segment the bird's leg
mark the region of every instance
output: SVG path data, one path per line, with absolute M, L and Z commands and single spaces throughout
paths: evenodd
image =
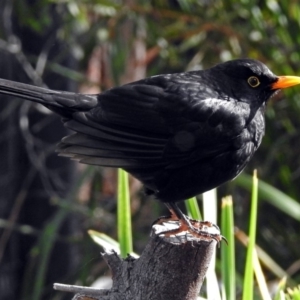
M 195 221 L 197 220 L 192 220 L 182 212 L 179 208 L 176 203 L 165 203 L 165 204 L 173 216 L 179 221 L 180 225 L 179 229 L 181 230 L 179 231 L 189 231 L 189 229 L 195 228 L 194 227 L 191 223 L 191 221 Z
M 193 236 L 202 238 L 204 237 L 208 238 L 212 238 L 219 242 L 224 239 L 219 233 L 219 227 L 210 222 L 206 221 L 199 221 L 191 219 L 182 212 L 179 208 L 176 203 L 164 203 L 168 208 L 171 214 L 170 218 L 164 217 L 157 220 L 154 224 L 161 224 L 161 225 L 165 222 L 171 221 L 175 221 L 179 223 L 179 228 L 164 231 L 160 233 L 168 236 L 173 235 L 184 232 L 190 233 Z M 208 228 L 212 228 L 216 229 L 216 233 L 210 233 Z
M 170 216 L 162 216 L 157 219 L 153 224 L 156 224 L 163 225 L 164 222 L 173 221 L 179 221 L 178 213 L 177 215 L 176 212 L 167 205 L 170 203 L 165 203 L 165 204 L 168 208 L 170 212 Z

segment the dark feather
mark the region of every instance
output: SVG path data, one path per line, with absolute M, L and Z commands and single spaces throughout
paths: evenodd
M 270 86 L 279 79 L 261 63 L 245 59 L 221 64 L 207 70 L 155 76 L 108 90 L 98 95 L 86 95 L 55 91 L 7 81 L 0 79 L 0 93 L 19 97 L 40 103 L 63 116 L 65 125 L 76 133 L 63 139 L 57 148 L 61 155 L 70 157 L 84 163 L 97 165 L 123 168 L 142 181 L 160 200 L 169 202 L 182 200 L 217 186 L 235 177 L 241 172 L 260 144 L 264 131 L 264 109 L 266 101 L 275 91 Z M 257 87 L 251 87 L 248 82 L 249 76 L 256 76 L 262 84 Z

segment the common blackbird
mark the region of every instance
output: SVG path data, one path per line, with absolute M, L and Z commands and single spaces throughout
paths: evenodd
M 83 163 L 97 165 L 122 168 L 144 183 L 147 194 L 154 194 L 156 198 L 165 203 L 171 212 L 172 216 L 180 221 L 180 228 L 187 228 L 192 232 L 197 232 L 190 221 L 177 207 L 176 202 L 183 200 L 216 187 L 236 177 L 244 168 L 260 145 L 265 130 L 264 111 L 268 99 L 280 89 L 300 84 L 300 77 L 290 76 L 276 76 L 260 61 L 249 59 L 239 59 L 219 64 L 209 69 L 182 73 L 158 75 L 108 90 L 100 94 L 90 95 L 56 91 L 0 79 L 0 93 L 18 97 L 41 104 L 63 117 L 64 125 L 76 133 L 62 139 L 57 149 L 60 155 L 68 156 Z

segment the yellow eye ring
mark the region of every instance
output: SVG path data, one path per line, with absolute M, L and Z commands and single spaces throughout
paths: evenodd
M 250 86 L 254 88 L 258 87 L 260 84 L 260 83 L 259 79 L 255 76 L 250 76 L 252 77 L 249 77 L 247 81 Z

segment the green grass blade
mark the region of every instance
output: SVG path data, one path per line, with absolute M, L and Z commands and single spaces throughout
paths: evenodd
M 292 198 L 287 195 L 279 190 L 263 181 L 259 180 L 259 188 L 258 186 L 260 200 L 261 199 L 265 200 L 290 216 L 299 221 L 300 221 L 300 204 Z M 246 174 L 242 174 L 235 179 L 235 180 L 239 185 L 247 189 L 251 186 L 251 182 L 252 180 L 250 176 Z
M 265 268 L 266 268 L 276 276 L 276 277 L 281 278 L 285 277 L 285 278 L 289 280 L 290 284 L 294 285 L 295 283 L 289 276 L 289 274 L 282 268 L 279 265 L 275 260 L 270 257 L 270 255 L 257 245 L 256 246 L 256 251 L 260 261 L 261 261 Z M 248 238 L 246 234 L 241 230 L 237 228 L 235 228 L 235 235 L 238 240 L 246 247 L 247 247 L 248 243 Z
M 50 258 L 60 226 L 68 215 L 68 211 L 64 210 L 65 209 L 60 209 L 47 224 L 43 229 L 42 234 L 37 245 L 39 266 L 35 275 L 36 278 L 34 286 L 32 290 L 32 295 L 31 300 L 37 300 L 41 299 L 43 290 L 45 283 L 46 279 L 47 269 L 51 267 L 49 264 Z
M 21 293 L 21 298 L 35 300 L 41 299 L 44 291 L 47 273 L 48 269 L 51 268 L 49 262 L 56 240 L 59 235 L 59 231 L 63 223 L 67 217 L 70 211 L 70 207 L 74 204 L 73 200 L 78 193 L 78 189 L 88 177 L 94 175 L 95 168 L 88 166 L 78 179 L 68 197 L 65 199 L 58 198 L 57 203 L 65 203 L 64 207 L 57 205 L 57 210 L 49 219 L 45 220 L 45 224 L 37 242 L 32 248 L 30 253 L 35 262 L 34 273 L 32 270 L 32 266 L 28 266 L 25 273 L 28 279 L 23 286 Z
M 269 292 L 268 287 L 265 276 L 264 276 L 262 268 L 259 261 L 256 249 L 255 247 L 253 250 L 253 263 L 256 280 L 261 294 L 263 300 L 272 300 L 270 295 Z
M 258 195 L 258 181 L 256 171 L 254 171 L 253 180 L 250 215 L 249 238 L 247 254 L 244 280 L 243 289 L 243 300 L 253 300 L 253 288 L 254 284 L 253 269 L 253 263 L 254 259 L 253 256 L 255 244 L 256 234 L 257 213 Z
M 95 243 L 102 247 L 102 248 L 115 251 L 118 254 L 120 254 L 120 244 L 115 240 L 109 236 L 104 233 L 99 232 L 92 230 L 88 230 L 88 233 Z M 139 255 L 133 252 L 131 252 L 130 255 L 138 259 Z
M 112 250 L 116 252 L 118 254 L 120 254 L 120 247 L 119 243 L 109 236 L 103 233 L 93 230 L 88 230 L 88 233 L 95 243 L 101 246 L 102 248 Z
M 286 279 L 284 276 L 279 283 L 277 289 L 277 291 L 273 299 L 276 300 L 282 300 L 282 295 L 284 295 L 284 290 L 286 287 Z
M 130 200 L 129 191 L 128 174 L 124 170 L 120 169 L 118 171 L 118 230 L 118 238 L 120 245 L 121 257 L 125 257 L 133 251 L 132 242 L 131 218 Z
M 221 246 L 221 267 L 222 279 L 224 286 L 225 290 L 226 300 L 236 300 L 236 285 L 235 254 L 235 245 L 234 228 L 233 205 L 231 196 L 228 196 L 222 199 L 221 225 L 222 233 L 228 241 L 228 247 L 223 243 Z
M 300 300 L 300 286 L 293 288 L 287 288 L 286 298 L 289 299 L 296 300 Z
M 190 217 L 193 219 L 197 220 L 201 220 L 202 219 L 198 203 L 196 197 L 194 197 L 185 201 L 185 204 L 188 215 Z

